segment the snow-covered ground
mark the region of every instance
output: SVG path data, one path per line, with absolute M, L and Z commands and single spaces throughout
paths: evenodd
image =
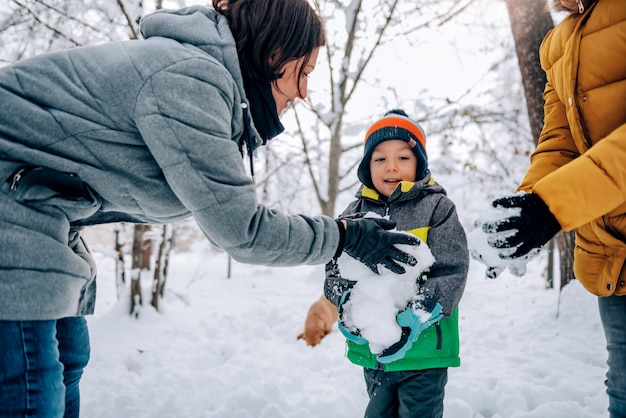
M 118 301 L 114 284 L 112 259 L 97 251 L 99 270 L 97 314 L 89 318 L 93 354 L 82 381 L 82 416 L 94 418 L 234 417 L 354 418 L 362 416 L 368 400 L 361 369 L 346 360 L 344 339 L 336 329 L 313 349 L 295 337 L 301 332 L 308 307 L 322 294 L 323 266 L 273 268 L 232 263 L 232 278 L 227 278 L 227 256 L 200 244 L 190 251 L 173 253 L 166 293 L 159 314 L 146 302 L 138 320 L 129 316 L 126 293 Z M 606 370 L 605 341 L 597 312 L 596 299 L 574 281 L 564 288 L 559 300 L 558 291 L 544 288 L 544 257 L 530 263 L 526 276 L 517 279 L 506 271 L 496 280 L 484 280 L 484 267 L 472 260 L 466 291 L 460 305 L 461 367 L 450 369 L 445 401 L 445 418 L 507 417 L 567 418 L 608 416 L 604 381 Z M 151 279 L 145 278 L 144 287 L 148 291 Z

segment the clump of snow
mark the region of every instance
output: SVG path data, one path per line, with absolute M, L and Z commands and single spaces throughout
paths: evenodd
M 415 298 L 418 290 L 417 279 L 431 267 L 435 260 L 427 244 L 420 240 L 419 246 L 396 244 L 397 248 L 411 255 L 416 258 L 417 264 L 413 266 L 402 264 L 406 271 L 404 274 L 397 274 L 385 268 L 379 268 L 379 274 L 374 273 L 365 265 L 344 253 L 337 260 L 340 272 L 343 278 L 356 281 L 349 298 L 344 307 L 343 324 L 350 330 L 358 329 L 363 337 L 368 340 L 371 352 L 377 354 L 398 341 L 401 335 L 401 329 L 396 320 L 396 315 L 405 308 L 408 302 Z M 392 230 L 392 232 L 413 235 L 404 231 Z M 380 217 L 369 212 L 365 217 Z M 428 316 L 427 312 L 415 312 L 419 315 Z
M 529 261 L 537 256 L 539 251 L 529 253 L 527 256 L 516 259 L 502 259 L 499 254 L 506 254 L 515 250 L 500 250 L 488 244 L 490 239 L 506 238 L 515 232 L 511 232 L 493 233 L 486 233 L 482 228 L 484 224 L 496 223 L 508 217 L 519 215 L 521 209 L 517 208 L 490 207 L 480 212 L 480 216 L 474 223 L 474 228 L 468 236 L 468 245 L 471 256 L 478 261 L 484 264 L 487 268 L 485 274 L 487 278 L 497 278 L 507 267 L 513 275 L 520 277 L 526 273 L 526 266 Z

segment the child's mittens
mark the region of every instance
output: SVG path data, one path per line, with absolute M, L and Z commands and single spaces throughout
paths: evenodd
M 402 334 L 400 340 L 380 353 L 377 357 L 377 361 L 384 364 L 403 358 L 417 340 L 419 336 L 423 331 L 442 318 L 442 306 L 437 302 L 433 309 L 429 311 L 424 309 L 423 305 L 419 304 L 410 304 L 402 311 L 397 315 L 396 320 L 398 324 L 402 329 Z
M 338 329 L 346 339 L 360 345 L 362 345 L 368 342 L 365 338 L 362 337 L 359 329 L 355 326 L 351 326 L 347 325 L 346 320 L 349 314 L 346 310 L 345 304 L 349 299 L 351 291 L 349 290 L 343 294 L 338 307 Z

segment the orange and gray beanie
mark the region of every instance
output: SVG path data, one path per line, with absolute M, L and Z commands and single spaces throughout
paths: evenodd
M 369 129 L 365 136 L 364 155 L 357 172 L 359 180 L 366 186 L 370 188 L 375 188 L 371 179 L 370 162 L 373 151 L 380 143 L 389 140 L 404 140 L 410 145 L 417 159 L 417 166 L 416 179 L 421 179 L 426 176 L 428 169 L 428 162 L 425 145 L 425 135 L 422 129 L 418 123 L 411 120 L 403 110 L 397 109 L 386 112 L 384 117 L 373 124 Z

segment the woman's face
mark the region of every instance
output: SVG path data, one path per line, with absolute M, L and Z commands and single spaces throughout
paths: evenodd
M 304 58 L 289 61 L 281 68 L 279 72 L 283 72 L 283 76 L 275 81 L 271 86 L 272 94 L 275 100 L 279 116 L 287 107 L 291 103 L 297 98 L 304 99 L 307 93 L 308 76 L 315 68 L 320 48 L 316 48 L 312 51 L 310 59 L 303 72 L 304 76 L 298 79 L 298 75 L 304 62 Z

